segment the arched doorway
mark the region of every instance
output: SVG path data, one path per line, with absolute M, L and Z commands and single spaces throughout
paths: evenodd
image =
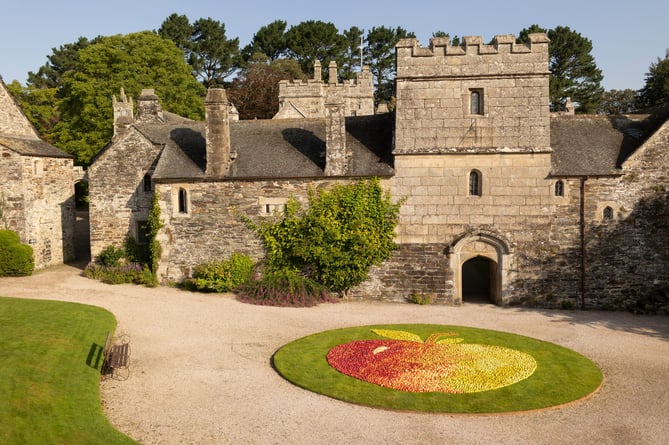
M 508 243 L 491 234 L 478 232 L 465 234 L 454 241 L 449 248 L 450 266 L 453 273 L 454 295 L 454 302 L 458 303 L 467 302 L 482 302 L 500 305 L 505 305 L 505 287 L 508 279 L 509 269 L 514 257 L 509 252 Z
M 496 289 L 497 265 L 493 260 L 482 256 L 477 256 L 464 262 L 462 265 L 461 275 L 462 279 L 462 302 L 487 303 L 493 303 Z

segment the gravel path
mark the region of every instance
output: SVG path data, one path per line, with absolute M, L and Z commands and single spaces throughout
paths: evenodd
M 169 288 L 153 289 L 130 285 L 111 286 L 81 277 L 81 270 L 71 266 L 58 266 L 25 278 L 0 278 L 0 295 L 73 301 L 104 307 L 114 313 L 118 320 L 117 332 L 130 335 L 132 349 L 130 378 L 125 381 L 105 380 L 101 386 L 104 410 L 115 427 L 144 444 L 394 444 L 666 444 L 669 439 L 669 317 L 640 317 L 625 313 L 522 310 L 471 304 L 455 307 L 350 302 L 301 309 L 261 307 L 239 303 L 231 296 L 195 294 Z M 454 324 L 513 332 L 560 344 L 588 356 L 600 366 L 605 376 L 604 386 L 593 397 L 568 406 L 543 411 L 506 415 L 454 415 L 395 412 L 352 405 L 302 390 L 282 379 L 270 366 L 271 355 L 283 344 L 317 331 L 367 324 L 408 322 Z

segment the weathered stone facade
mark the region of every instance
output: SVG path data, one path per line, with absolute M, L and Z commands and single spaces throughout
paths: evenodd
M 666 114 L 656 119 L 549 114 L 548 40 L 544 34 L 530 34 L 528 44 L 516 44 L 514 36 L 498 36 L 487 46 L 480 37 L 464 37 L 462 46 L 453 47 L 447 39 L 433 39 L 426 49 L 413 38 L 397 44 L 397 104 L 395 116 L 350 117 L 345 95 L 336 87 L 324 92 L 320 78 L 306 89 L 318 86 L 318 103 L 302 106 L 324 113 L 320 118 L 229 123 L 224 114 L 209 113 L 205 125 L 169 116 L 118 124 L 117 135 L 91 168 L 91 242 L 94 254 L 110 243 L 120 244 L 148 214 L 152 192 L 143 192 L 146 177 L 158 195 L 164 226 L 158 237 L 164 249 L 159 269 L 161 279 L 179 281 L 190 275 L 196 265 L 240 251 L 260 260 L 264 254 L 259 239 L 245 226 L 240 215 L 253 218 L 271 217 L 291 197 L 306 201 L 308 189 L 375 175 L 396 200 L 403 199 L 397 233 L 398 249 L 390 260 L 372 270 L 370 278 L 349 295 L 404 302 L 410 294 L 433 293 L 439 303 L 457 305 L 464 301 L 481 299 L 501 305 L 521 304 L 551 307 L 630 307 L 645 298 L 665 297 L 669 291 L 669 125 Z M 215 174 L 208 173 L 219 157 L 225 165 Z M 229 132 L 210 129 L 220 124 L 230 126 Z M 225 93 L 212 91 L 211 98 Z M 215 109 L 224 110 L 224 100 Z M 160 116 L 155 110 L 145 116 Z
M 337 81 L 337 65 L 333 61 L 329 66 L 329 78 L 327 83 L 322 81 L 322 73 L 320 61 L 315 61 L 314 78 L 304 81 L 281 81 L 279 85 L 279 110 L 273 119 L 314 118 L 325 117 L 325 104 L 327 96 L 335 94 L 342 98 L 345 116 L 361 116 L 374 114 L 374 93 L 372 75 L 368 66 L 364 66 L 361 72 L 356 74 L 356 78 L 342 83 Z
M 17 232 L 22 243 L 29 244 L 33 249 L 36 269 L 40 269 L 74 259 L 74 225 L 75 217 L 73 157 L 40 140 L 36 132 L 0 80 L 0 175 L 4 184 L 0 192 L 0 226 Z

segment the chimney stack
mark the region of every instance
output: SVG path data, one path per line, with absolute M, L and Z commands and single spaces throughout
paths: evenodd
M 137 121 L 146 123 L 157 122 L 164 122 L 163 112 L 159 98 L 155 93 L 154 89 L 143 89 L 140 95 L 137 99 Z
M 222 177 L 228 174 L 232 159 L 229 120 L 229 104 L 225 90 L 221 88 L 210 88 L 207 92 L 205 100 L 205 128 L 206 150 L 206 176 L 211 177 Z
M 132 98 L 129 98 L 125 95 L 123 87 L 120 91 L 119 101 L 117 100 L 115 95 L 112 96 L 114 124 L 114 136 L 115 136 L 132 123 L 134 118 L 133 113 L 133 103 Z
M 329 91 L 325 103 L 326 125 L 326 164 L 324 172 L 326 176 L 343 176 L 348 173 L 349 161 L 351 154 L 350 150 L 347 146 L 346 137 L 344 101 L 339 94 Z

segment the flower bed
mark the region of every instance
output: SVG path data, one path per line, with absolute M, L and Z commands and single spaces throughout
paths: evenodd
M 284 378 L 303 388 L 341 400 L 364 405 L 406 411 L 420 411 L 458 413 L 492 413 L 533 410 L 560 405 L 587 397 L 598 389 L 602 381 L 601 371 L 594 363 L 578 353 L 554 344 L 509 333 L 458 326 L 412 324 L 353 327 L 317 333 L 294 341 L 283 346 L 273 355 L 273 366 Z

